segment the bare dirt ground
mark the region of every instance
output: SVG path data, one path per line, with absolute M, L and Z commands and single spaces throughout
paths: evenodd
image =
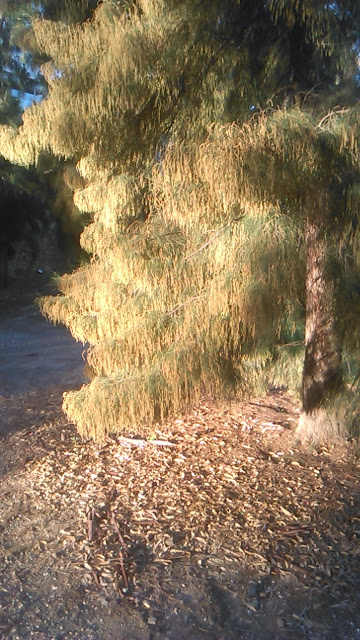
M 154 432 L 154 440 L 145 441 L 131 433 L 111 438 L 102 446 L 81 441 L 73 425 L 68 423 L 60 408 L 63 389 L 82 384 L 82 350 L 62 329 L 43 324 L 26 293 L 19 291 L 0 296 L 0 423 L 2 428 L 0 466 L 0 638 L 11 640 L 272 640 L 360 640 L 360 487 L 358 458 L 350 448 L 304 450 L 294 445 L 293 436 L 298 414 L 287 393 L 273 389 L 267 397 L 219 409 L 207 398 L 186 415 L 180 415 Z
M 58 392 L 81 384 L 84 380 L 83 372 L 84 362 L 82 356 L 83 347 L 75 342 L 65 327 L 54 327 L 42 317 L 33 302 L 38 293 L 46 293 L 50 290 L 39 276 L 38 280 L 33 278 L 30 282 L 32 292 L 28 293 L 29 281 L 20 281 L 7 290 L 0 290 L 0 395 L 4 397 L 23 395 L 43 390 L 47 396 L 50 391 Z

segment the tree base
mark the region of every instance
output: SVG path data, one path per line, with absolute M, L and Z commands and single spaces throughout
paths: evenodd
M 344 442 L 347 438 L 346 436 L 347 432 L 346 427 L 345 412 L 342 410 L 327 409 L 321 408 L 309 413 L 302 412 L 300 416 L 298 425 L 296 429 L 295 436 L 297 440 L 304 444 L 308 444 L 317 445 L 321 444 L 325 445 L 334 444 L 337 442 Z

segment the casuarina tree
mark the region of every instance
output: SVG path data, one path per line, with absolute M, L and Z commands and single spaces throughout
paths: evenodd
M 92 216 L 80 240 L 91 258 L 80 269 L 58 281 L 61 295 L 43 300 L 42 309 L 51 320 L 65 322 L 76 338 L 91 345 L 87 356 L 95 374 L 90 384 L 65 396 L 64 407 L 83 435 L 99 438 L 116 429 L 143 429 L 172 412 L 189 405 L 205 391 L 219 397 L 240 391 L 250 391 L 274 381 L 297 387 L 302 370 L 303 407 L 299 436 L 316 439 L 341 431 L 345 417 L 337 405 L 347 389 L 343 368 L 345 354 L 350 372 L 358 346 L 356 318 L 358 282 L 358 175 L 357 66 L 360 9 L 355 2 L 286 1 L 249 2 L 139 0 L 135 2 L 102 2 L 87 23 L 38 20 L 32 25 L 36 45 L 50 59 L 43 69 L 49 88 L 48 98 L 25 112 L 21 129 L 1 128 L 0 151 L 11 161 L 31 165 L 48 152 L 77 164 L 78 179 L 73 198 L 78 208 Z

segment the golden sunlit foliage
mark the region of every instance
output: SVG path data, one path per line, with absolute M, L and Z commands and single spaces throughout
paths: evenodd
M 97 256 L 93 262 L 69 277 L 63 277 L 61 286 L 65 296 L 43 300 L 42 308 L 52 319 L 64 321 L 77 339 L 90 342 L 89 362 L 98 374 L 89 385 L 67 395 L 64 406 L 68 414 L 79 426 L 83 435 L 99 437 L 116 426 L 150 425 L 169 411 L 181 409 L 206 391 L 220 398 L 236 387 L 245 390 L 259 385 L 259 372 L 274 358 L 269 346 L 287 330 L 286 324 L 301 316 L 300 306 L 303 293 L 299 285 L 299 270 L 303 269 L 301 249 L 297 251 L 298 259 L 292 262 L 291 256 L 299 242 L 299 231 L 295 220 L 282 215 L 278 202 L 256 202 L 240 164 L 242 128 L 232 126 L 212 129 L 207 143 L 199 145 L 192 143 L 171 147 L 160 163 L 153 168 L 148 203 L 149 214 L 146 220 L 121 229 L 117 216 L 119 203 L 129 201 L 129 185 L 127 179 L 111 178 L 100 194 L 92 184 L 89 188 L 95 200 L 99 199 L 104 205 L 82 236 L 83 246 Z M 253 341 L 259 346 L 256 353 L 249 348 Z M 276 359 L 280 369 L 281 354 Z
M 357 248 L 349 227 L 360 203 L 356 187 L 358 154 L 357 109 L 326 116 L 323 108 L 301 109 L 281 102 L 274 110 L 274 63 L 282 55 L 271 39 L 260 74 L 261 90 L 251 79 L 251 68 L 260 64 L 252 50 L 256 12 L 246 20 L 240 1 L 219 8 L 216 2 L 140 0 L 136 2 L 102 2 L 91 20 L 77 26 L 40 20 L 33 25 L 37 46 L 51 59 L 43 69 L 49 88 L 49 98 L 25 111 L 21 129 L 0 128 L 0 152 L 13 162 L 31 165 L 46 152 L 76 162 L 76 172 L 68 175 L 77 208 L 92 217 L 82 234 L 81 245 L 92 257 L 76 271 L 59 279 L 60 295 L 41 300 L 42 312 L 52 321 L 66 324 L 76 339 L 89 344 L 88 360 L 96 375 L 91 383 L 65 395 L 64 409 L 84 437 L 102 438 L 117 430 L 145 430 L 169 413 L 184 408 L 205 392 L 219 399 L 265 386 L 270 381 L 299 388 L 304 350 L 305 289 L 304 220 L 310 207 L 319 207 L 319 184 L 329 183 L 331 205 L 324 214 L 326 234 L 337 227 L 338 242 L 332 259 L 339 262 L 342 249 L 352 244 L 347 270 L 356 273 Z M 285 12 L 282 2 L 271 2 L 263 27 L 278 29 Z M 308 15 L 314 40 L 318 43 L 319 23 Z M 267 94 L 266 109 L 255 109 L 262 92 Z M 285 68 L 279 63 L 279 81 Z M 227 18 L 235 10 L 234 21 Z

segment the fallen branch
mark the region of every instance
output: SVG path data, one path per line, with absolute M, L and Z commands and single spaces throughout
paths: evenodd
M 119 558 L 119 562 L 125 586 L 126 591 L 128 591 L 129 587 L 129 585 L 127 577 L 125 570 L 124 563 L 123 554 L 121 550 L 119 550 L 118 554 Z
M 167 446 L 172 447 L 177 446 L 176 444 L 166 440 L 151 440 L 134 438 L 130 438 L 122 436 L 119 436 L 118 441 L 124 443 L 131 444 L 137 446 L 149 445 L 162 446 Z
M 120 549 L 118 550 L 119 564 L 124 582 L 125 588 L 127 592 L 129 588 L 129 585 L 125 569 L 124 562 L 124 553 L 126 557 L 128 555 L 126 543 L 122 535 L 120 528 L 116 519 L 114 513 L 112 513 L 111 520 L 119 538 L 120 543 L 123 547 L 123 551 Z
M 119 538 L 119 540 L 124 549 L 125 555 L 129 555 L 127 553 L 127 546 L 125 541 L 121 533 L 120 528 L 116 520 L 114 513 L 112 513 L 111 517 L 111 521 L 116 531 Z
M 93 507 L 88 513 L 87 526 L 88 524 L 88 539 L 91 543 L 94 540 L 95 536 L 95 512 Z

